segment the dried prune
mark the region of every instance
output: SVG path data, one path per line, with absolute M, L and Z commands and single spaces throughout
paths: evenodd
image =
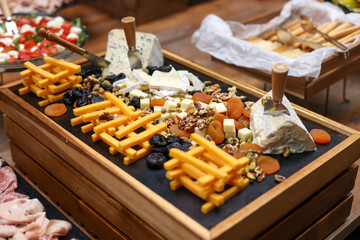
M 73 104 L 76 100 L 75 96 L 72 95 L 74 94 L 70 91 L 68 92 L 66 92 L 63 96 L 63 100 L 64 104 L 69 105 L 73 105 Z
M 167 145 L 167 141 L 165 137 L 163 135 L 159 134 L 155 134 L 149 139 L 149 143 L 152 145 L 156 146 L 160 146 L 162 147 Z
M 175 143 L 173 142 L 178 142 L 182 144 L 184 142 L 182 138 L 176 135 L 169 135 L 166 140 L 168 144 Z
M 183 151 L 188 151 L 189 149 L 189 147 L 182 144 L 178 142 L 173 142 L 175 143 L 172 143 L 168 145 L 167 146 L 168 151 L 170 151 L 170 149 L 175 148 L 179 149 Z
M 168 150 L 166 146 L 153 146 L 152 151 L 153 152 L 158 152 L 164 154 L 166 156 L 168 156 Z
M 114 74 L 110 75 L 105 78 L 105 80 L 111 81 L 109 82 L 112 83 L 118 80 L 125 78 L 127 76 L 123 73 L 121 73 L 116 75 Z
M 183 145 L 183 149 L 185 149 L 182 151 L 186 151 L 184 152 L 189 151 L 189 148 L 193 145 L 189 142 L 183 141 L 185 142 L 181 145 Z
M 146 163 L 149 168 L 154 169 L 162 169 L 163 167 L 163 165 L 167 160 L 166 156 L 164 154 L 157 152 L 153 152 L 155 153 L 151 153 L 147 156 L 147 160 Z
M 93 74 L 94 74 L 96 78 L 100 73 L 100 77 L 102 71 L 100 67 L 91 65 L 87 65 L 82 67 L 80 72 L 79 72 L 74 75 L 80 75 L 84 79 L 88 76 L 92 75 Z
M 101 84 L 100 87 L 104 89 L 106 91 L 111 91 L 112 89 L 112 85 L 105 84 Z
M 172 66 L 170 65 L 163 65 L 165 66 L 161 66 L 157 69 L 160 71 L 165 72 L 170 72 L 172 68 Z
M 84 95 L 87 96 L 89 96 L 91 94 L 91 90 L 88 88 L 83 88 L 82 90 Z
M 139 109 L 140 107 L 140 98 L 135 96 L 129 101 L 128 105 L 134 106 L 135 109 Z
M 76 99 L 80 99 L 84 94 L 83 90 L 81 90 L 83 89 L 79 87 L 75 87 L 72 89 L 72 93 L 73 95 Z
M 156 66 L 148 66 L 146 67 L 149 72 L 149 75 L 152 75 L 154 71 L 158 70 L 158 67 Z
M 99 102 L 104 101 L 104 98 L 101 96 L 97 94 L 92 94 L 90 99 L 90 103 L 95 103 Z
M 78 99 L 76 103 L 77 108 L 78 107 L 81 107 L 86 105 L 88 104 L 88 100 L 87 96 L 84 95 Z

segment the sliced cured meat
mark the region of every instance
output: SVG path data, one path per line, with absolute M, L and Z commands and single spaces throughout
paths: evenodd
M 0 204 L 0 219 L 6 221 L 10 224 L 14 224 L 27 223 L 34 221 L 38 216 L 40 214 L 45 211 L 43 206 L 38 199 L 15 199 L 17 200 L 10 201 Z
M 0 204 L 6 202 L 11 201 L 17 199 L 26 198 L 30 198 L 27 195 L 16 192 L 12 190 L 7 190 L 1 194 L 0 195 Z
M 0 194 L 1 194 L 7 190 L 13 190 L 17 188 L 17 179 L 15 174 L 12 168 L 8 166 L 6 166 L 1 168 L 0 169 Z

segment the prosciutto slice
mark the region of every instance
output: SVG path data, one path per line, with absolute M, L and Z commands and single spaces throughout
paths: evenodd
M 8 190 L 13 190 L 17 188 L 17 179 L 15 174 L 11 167 L 7 166 L 0 168 L 0 194 Z

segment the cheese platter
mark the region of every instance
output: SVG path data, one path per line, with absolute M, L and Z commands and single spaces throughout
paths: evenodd
M 282 175 L 286 175 L 287 181 L 278 184 L 270 178 L 260 183 L 253 183 L 216 210 L 211 211 L 205 215 L 200 211 L 202 200 L 181 189 L 174 192 L 169 188 L 164 170 L 156 171 L 148 170 L 144 160 L 140 160 L 128 166 L 119 161 L 119 156 L 114 156 L 109 153 L 105 144 L 101 142 L 94 143 L 88 135 L 82 133 L 80 128 L 70 126 L 71 111 L 61 117 L 51 119 L 42 114 L 43 108 L 36 103 L 40 100 L 30 94 L 21 96 L 7 88 L 2 88 L 1 97 L 2 110 L 8 118 L 18 124 L 32 136 L 61 157 L 64 161 L 82 174 L 148 224 L 163 236 L 170 237 L 172 232 L 177 231 L 179 239 L 189 235 L 193 238 L 214 238 L 233 235 L 240 231 L 236 226 L 244 226 L 251 227 L 254 231 L 245 232 L 244 238 L 254 237 L 259 234 L 328 183 L 352 164 L 359 156 L 358 150 L 359 136 L 356 131 L 329 120 L 295 105 L 295 110 L 309 130 L 317 126 L 325 129 L 331 133 L 332 140 L 329 145 L 317 146 L 319 151 L 297 155 L 292 155 L 290 159 L 280 158 Z M 171 53 L 163 51 L 166 61 L 171 64 L 177 69 L 189 69 L 197 75 L 202 80 L 209 80 L 224 85 L 236 86 L 239 91 L 244 92 L 249 98 L 258 99 L 265 93 L 234 79 L 229 79 L 214 72 Z M 264 215 L 268 216 L 261 220 L 263 226 L 252 226 L 254 221 Z M 155 212 L 162 218 L 161 223 L 154 222 L 153 216 Z M 279 203 L 282 207 L 275 213 L 270 210 Z M 13 141 L 22 146 L 18 138 L 12 135 Z M 293 197 L 293 192 L 302 189 L 301 193 Z M 230 228 L 223 229 L 224 224 Z M 290 197 L 292 201 L 285 201 Z M 315 184 L 308 185 L 309 181 Z M 165 222 L 170 223 L 164 227 Z

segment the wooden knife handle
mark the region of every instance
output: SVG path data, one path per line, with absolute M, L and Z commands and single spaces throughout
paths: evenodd
M 38 36 L 43 37 L 49 41 L 56 43 L 62 46 L 75 53 L 77 53 L 83 55 L 85 50 L 76 45 L 58 36 L 50 31 L 43 28 L 40 28 L 37 33 Z
M 273 100 L 275 104 L 279 104 L 283 101 L 282 100 L 285 90 L 286 82 L 288 71 L 288 67 L 286 64 L 282 63 L 277 63 L 273 65 L 272 70 L 272 92 Z
M 130 16 L 129 17 L 125 17 L 121 19 L 126 38 L 128 46 L 130 47 L 134 47 L 136 44 L 135 26 L 135 18 Z
M 9 7 L 8 0 L 1 0 L 0 2 L 4 17 L 6 18 L 7 17 L 11 17 L 11 15 L 12 15 Z

